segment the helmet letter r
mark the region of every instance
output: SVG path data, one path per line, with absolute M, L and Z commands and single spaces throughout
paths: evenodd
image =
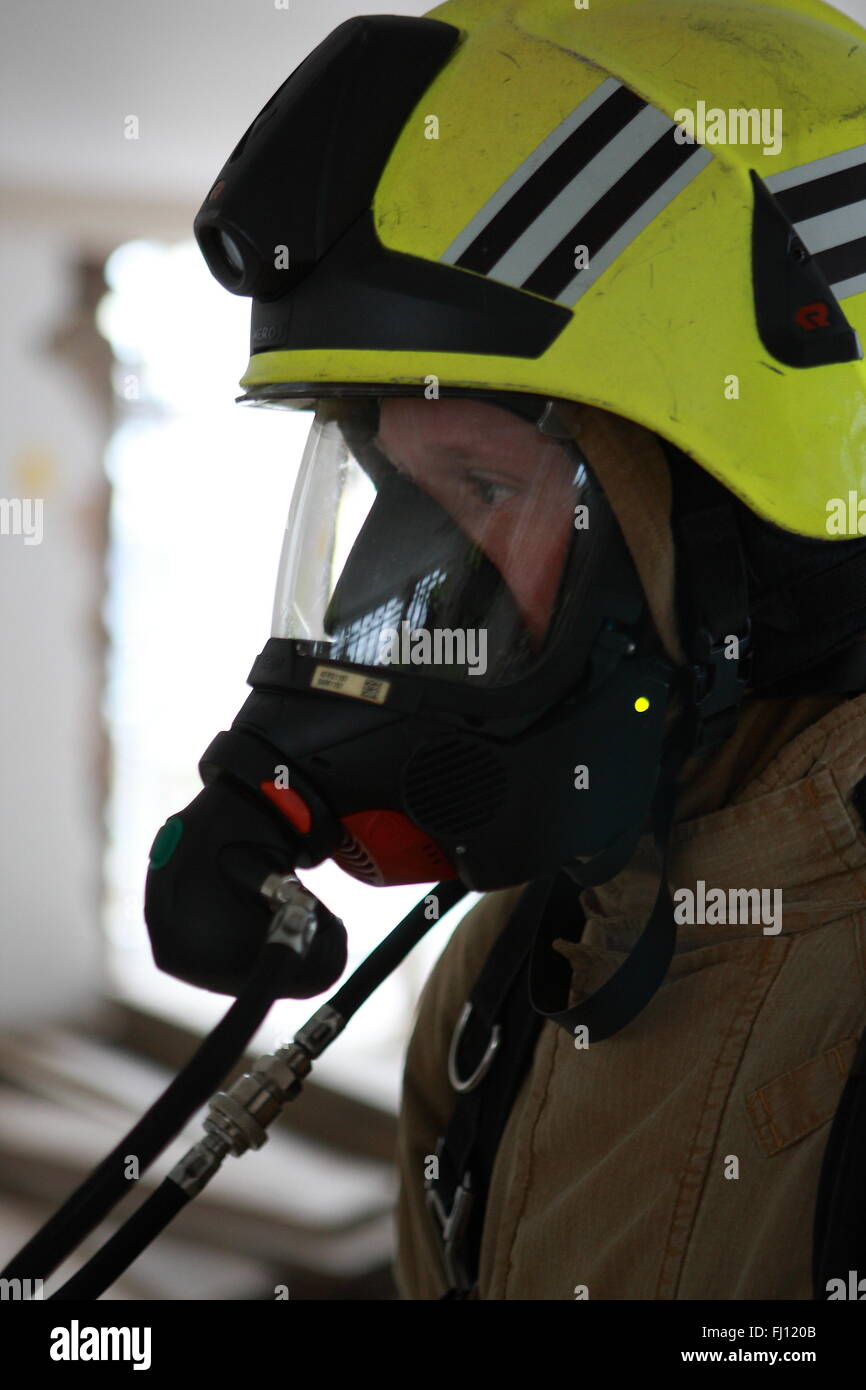
M 795 316 L 798 323 L 804 328 L 810 330 L 820 327 L 827 327 L 829 320 L 829 308 L 825 302 L 819 301 L 799 307 Z

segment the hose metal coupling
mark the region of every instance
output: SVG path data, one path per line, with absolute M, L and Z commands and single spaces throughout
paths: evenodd
M 268 941 L 285 943 L 302 956 L 306 954 L 318 928 L 317 899 L 303 887 L 293 874 L 284 875 L 273 873 L 268 876 L 261 885 L 260 892 L 267 900 L 274 914 L 268 934 Z
M 258 1149 L 267 1141 L 267 1129 L 287 1101 L 294 1098 L 301 1089 L 301 1081 L 311 1070 L 309 1054 L 295 1042 L 257 1060 L 251 1071 L 239 1077 L 227 1091 L 215 1094 L 209 1102 L 209 1113 L 203 1124 L 209 1133 L 220 1136 L 228 1145 L 231 1152 L 238 1156 L 249 1148 Z

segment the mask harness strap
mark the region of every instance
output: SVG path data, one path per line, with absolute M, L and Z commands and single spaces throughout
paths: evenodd
M 652 826 L 660 867 L 659 889 L 652 911 L 637 944 L 610 980 L 588 999 L 565 1010 L 554 1006 L 571 974 L 567 960 L 550 949 L 555 938 L 563 934 L 549 918 L 539 925 L 530 968 L 530 997 L 534 1009 L 571 1032 L 586 1027 L 588 1043 L 602 1041 L 620 1031 L 646 1007 L 666 976 L 675 947 L 676 931 L 668 882 L 669 845 L 675 807 L 676 777 L 687 755 L 711 749 L 729 737 L 736 725 L 739 707 L 746 688 L 745 665 L 750 656 L 747 583 L 744 559 L 733 510 L 723 488 L 701 470 L 692 469 L 681 493 L 680 525 L 684 575 L 692 595 L 690 634 L 686 644 L 692 660 L 687 676 L 687 716 L 669 742 L 663 758 L 652 808 Z M 640 832 L 632 829 L 588 864 L 565 869 L 581 888 L 608 881 L 630 861 Z
M 635 946 L 611 978 L 589 998 L 568 1008 L 557 1007 L 556 1000 L 567 994 L 572 970 L 568 960 L 552 949 L 554 940 L 562 935 L 562 923 L 549 913 L 539 922 L 530 959 L 529 982 L 530 1001 L 534 1010 L 572 1035 L 585 1027 L 587 1044 L 601 1042 L 622 1030 L 647 1006 L 663 982 L 672 959 L 677 935 L 668 880 L 669 848 L 675 800 L 675 775 L 679 762 L 675 760 L 663 769 L 652 812 L 654 842 L 661 866 L 656 899 L 646 924 Z M 631 859 L 638 835 L 633 832 L 579 870 L 569 865 L 567 873 L 580 888 L 608 881 Z

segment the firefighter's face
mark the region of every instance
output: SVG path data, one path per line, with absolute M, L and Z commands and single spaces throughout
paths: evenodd
M 570 540 L 574 533 L 574 508 L 580 492 L 575 463 L 558 443 L 541 435 L 533 425 L 504 409 L 478 401 L 409 399 L 382 400 L 377 442 L 392 463 L 442 506 L 481 548 L 510 587 L 534 647 L 539 650 L 549 627 Z

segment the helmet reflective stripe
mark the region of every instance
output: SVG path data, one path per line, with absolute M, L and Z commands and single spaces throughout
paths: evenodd
M 819 265 L 838 300 L 866 291 L 866 143 L 769 176 L 764 181 L 794 225 L 798 234 Z
M 508 245 L 507 229 L 512 220 L 521 216 L 523 198 L 527 203 L 526 225 L 544 202 L 538 190 L 541 181 L 551 180 L 553 194 L 588 161 L 600 146 L 587 142 L 587 132 L 581 129 L 598 110 L 604 127 L 612 136 L 646 104 L 613 78 L 608 78 L 578 105 L 531 153 L 488 200 L 442 255 L 442 261 L 487 274 L 499 255 L 496 249 L 500 233 L 506 237 L 502 245 Z M 577 144 L 572 138 L 579 130 L 582 134 Z M 525 189 L 522 199 L 516 196 Z
M 558 126 L 499 188 L 440 258 L 443 262 L 486 274 L 491 278 L 571 306 L 665 206 L 696 176 L 712 157 L 704 146 L 675 141 L 676 123 L 615 80 L 607 79 Z M 589 265 L 575 269 L 575 246 L 587 246 Z

